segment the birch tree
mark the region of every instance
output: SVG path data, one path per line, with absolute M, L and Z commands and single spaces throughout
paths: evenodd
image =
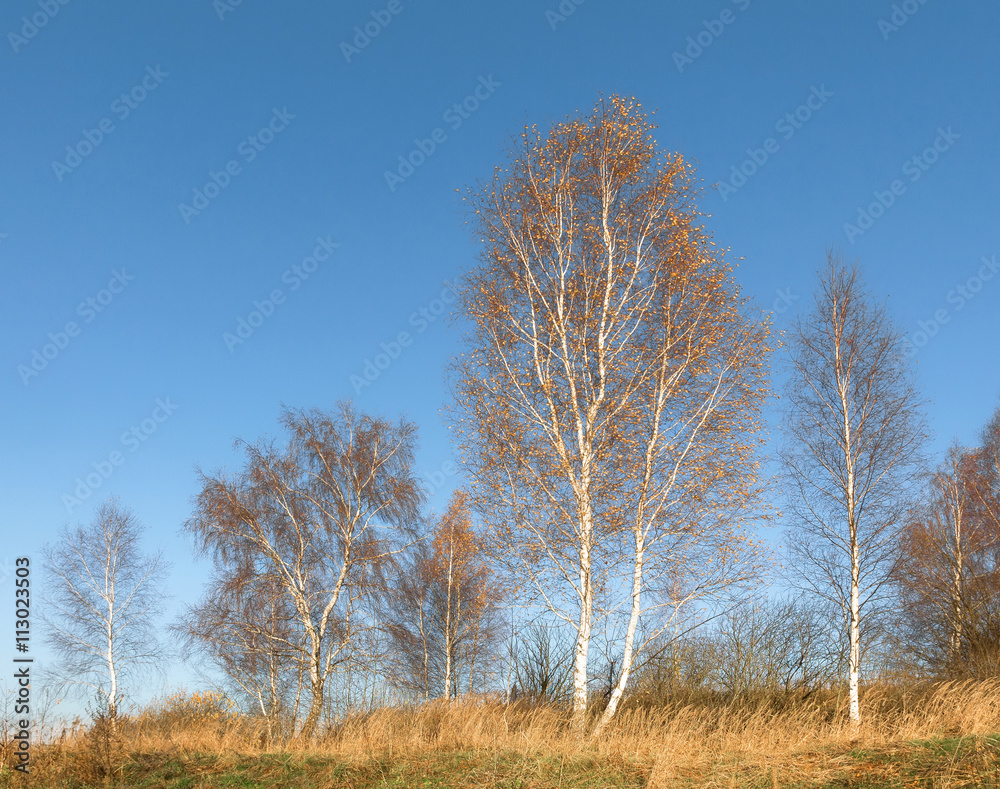
M 944 463 L 929 476 L 925 501 L 914 508 L 914 512 L 902 535 L 899 561 L 894 578 L 902 593 L 912 646 L 917 648 L 923 661 L 934 670 L 953 674 L 959 671 L 963 644 L 968 635 L 966 629 L 970 611 L 970 573 L 983 533 L 975 513 L 969 453 L 953 444 Z
M 1000 673 L 1000 408 L 998 408 L 982 433 L 980 444 L 975 454 L 975 470 L 973 494 L 983 536 L 982 549 L 978 552 L 977 605 L 974 620 L 975 641 L 970 645 L 969 658 L 978 676 L 995 676 Z
M 401 669 L 397 680 L 429 699 L 436 689 L 442 698 L 449 700 L 458 695 L 464 678 L 464 687 L 471 693 L 477 673 L 481 674 L 500 637 L 500 608 L 503 589 L 483 556 L 481 541 L 473 527 L 466 491 L 458 490 L 453 495 L 447 511 L 436 522 L 431 532 L 401 565 L 398 579 L 387 591 L 386 627 Z
M 383 625 L 388 636 L 389 651 L 392 668 L 390 675 L 393 684 L 429 700 L 436 684 L 437 667 L 433 616 L 431 612 L 431 591 L 425 580 L 430 576 L 428 551 L 424 542 L 417 544 L 400 564 L 401 568 L 392 582 L 386 583 L 382 612 Z
M 987 523 L 993 536 L 993 545 L 1000 550 L 1000 408 L 998 408 L 982 432 L 980 445 L 974 455 L 975 471 L 975 482 L 973 494 L 980 512 Z
M 902 350 L 902 335 L 883 307 L 864 289 L 858 265 L 848 266 L 832 253 L 820 277 L 813 311 L 794 322 L 788 333 L 790 368 L 786 387 L 784 423 L 786 441 L 783 459 L 791 490 L 790 507 L 794 521 L 789 538 L 800 581 L 817 594 L 836 603 L 842 612 L 848 650 L 849 716 L 853 726 L 861 723 L 859 697 L 863 637 L 867 620 L 875 615 L 881 601 L 880 594 L 892 571 L 896 547 L 918 470 L 925 434 L 920 401 Z
M 333 412 L 285 410 L 281 420 L 290 437 L 285 448 L 264 440 L 254 445 L 238 442 L 245 452 L 245 468 L 236 474 L 203 475 L 194 515 L 185 525 L 233 585 L 252 585 L 262 577 L 270 578 L 295 614 L 301 637 L 290 637 L 274 631 L 266 634 L 272 643 L 282 644 L 307 677 L 311 694 L 309 710 L 298 735 L 305 740 L 314 734 L 324 708 L 326 684 L 333 670 L 350 656 L 350 644 L 357 633 L 375 625 L 363 615 L 372 567 L 389 558 L 406 539 L 407 529 L 417 518 L 422 495 L 413 470 L 416 427 L 404 420 L 395 423 L 356 413 L 348 403 Z
M 117 718 L 122 700 L 134 679 L 164 657 L 165 649 L 157 637 L 157 616 L 160 612 L 166 565 L 160 554 L 144 554 L 140 546 L 144 529 L 129 509 L 115 498 L 100 505 L 89 526 L 64 530 L 55 544 L 46 545 L 43 552 L 46 580 L 43 615 L 47 628 L 47 639 L 58 660 L 53 672 L 60 685 L 88 687 L 102 697 L 112 722 Z
M 596 619 L 607 614 L 624 617 L 619 676 L 596 731 L 611 719 L 624 692 L 636 654 L 659 633 L 666 590 L 681 587 L 690 598 L 716 591 L 748 573 L 744 561 L 750 544 L 742 525 L 756 496 L 757 416 L 766 388 L 767 326 L 750 317 L 728 265 L 700 226 L 692 168 L 678 155 L 659 155 L 652 138 L 652 126 L 636 102 L 615 97 L 599 102 L 590 118 L 560 122 L 546 135 L 531 127 L 494 179 L 470 195 L 483 245 L 482 262 L 465 280 L 458 311 L 471 325 L 466 352 L 456 365 L 456 423 L 476 507 L 488 525 L 493 554 L 537 603 L 551 610 L 574 633 L 573 718 L 575 731 L 583 733 L 588 699 L 588 655 Z
M 916 508 L 900 542 L 900 557 L 895 579 L 903 604 L 903 630 L 908 645 L 928 670 L 948 676 L 990 675 L 995 669 L 999 653 L 996 644 L 1000 582 L 1000 535 L 997 518 L 996 420 L 984 431 L 982 447 L 964 448 L 954 443 L 939 467 L 929 475 L 923 501 Z

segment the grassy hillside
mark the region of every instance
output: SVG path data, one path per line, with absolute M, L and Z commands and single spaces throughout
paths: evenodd
M 578 741 L 569 733 L 565 713 L 557 708 L 461 702 L 448 706 L 439 703 L 408 710 L 385 710 L 349 718 L 307 746 L 292 742 L 280 747 L 264 742 L 258 723 L 228 712 L 216 697 L 176 696 L 121 722 L 118 727 L 79 726 L 47 746 L 36 745 L 29 777 L 10 772 L 10 748 L 5 749 L 0 786 L 65 787 L 118 786 L 181 789 L 187 787 L 518 787 L 1000 787 L 1000 682 L 937 685 L 910 689 L 870 689 L 864 700 L 869 719 L 859 731 L 852 732 L 836 695 L 803 699 L 765 698 L 734 700 L 708 699 L 652 703 L 631 702 L 612 729 L 597 741 Z

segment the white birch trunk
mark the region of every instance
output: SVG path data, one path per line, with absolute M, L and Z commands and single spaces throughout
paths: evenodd
M 444 697 L 445 701 L 450 702 L 452 695 L 452 657 L 453 651 L 452 614 L 453 570 L 454 560 L 454 534 L 452 533 L 449 543 L 448 573 L 446 591 L 447 596 L 444 646 L 445 650 L 445 666 Z
M 108 705 L 109 715 L 113 723 L 117 716 L 117 700 L 118 696 L 117 673 L 114 657 L 115 597 L 114 579 L 111 565 L 115 558 L 111 550 L 106 558 L 106 590 L 108 605 L 107 630 L 107 649 L 106 656 L 109 674 L 110 685 L 108 695 Z
M 860 550 L 855 496 L 856 484 L 851 415 L 850 382 L 850 369 L 845 371 L 839 336 L 835 348 L 836 370 L 844 426 L 843 443 L 846 476 L 845 481 L 846 515 L 848 524 L 850 559 L 849 647 L 848 662 L 849 717 L 853 729 L 860 725 L 859 685 L 860 681 Z
M 955 555 L 953 567 L 952 590 L 952 620 L 949 661 L 952 667 L 957 666 L 960 656 L 962 639 L 964 634 L 963 623 L 963 612 L 964 560 L 961 539 L 961 529 L 956 515 L 955 540 Z
M 580 587 L 580 615 L 578 625 L 578 634 L 574 660 L 572 726 L 578 737 L 582 737 L 585 729 L 588 698 L 587 688 L 589 645 L 592 631 L 593 613 L 593 594 L 591 584 L 592 563 L 589 536 L 593 533 L 592 516 L 588 506 L 582 519 L 583 530 L 586 537 L 581 542 L 579 579 Z
M 849 698 L 850 708 L 849 715 L 852 727 L 857 727 L 860 723 L 859 686 L 860 660 L 860 631 L 859 627 L 860 609 L 858 572 L 859 568 L 858 559 L 858 549 L 855 537 L 852 541 L 852 566 L 850 616 L 849 651 Z
M 642 611 L 641 604 L 641 596 L 645 547 L 642 532 L 638 531 L 636 535 L 635 560 L 631 598 L 631 611 L 626 633 L 621 672 L 606 708 L 594 732 L 595 736 L 599 735 L 611 720 L 622 697 L 630 675 L 634 654 L 634 641 L 640 615 Z

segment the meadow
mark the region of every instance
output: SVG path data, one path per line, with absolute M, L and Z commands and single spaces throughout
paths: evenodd
M 632 697 L 600 739 L 578 738 L 569 729 L 569 711 L 553 705 L 505 704 L 479 697 L 350 715 L 329 726 L 310 742 L 269 742 L 261 721 L 240 714 L 219 693 L 176 694 L 111 723 L 101 717 L 49 732 L 48 742 L 34 744 L 29 775 L 12 772 L 10 744 L 4 746 L 0 785 L 68 789 L 88 787 L 133 787 L 181 789 L 189 787 L 299 787 L 306 789 L 381 787 L 493 787 L 511 789 L 562 787 L 1000 787 L 1000 680 L 866 688 L 862 698 L 865 720 L 856 731 L 846 718 L 846 695 L 829 690 L 804 696 L 762 695 L 733 698 L 705 694 L 671 699 Z

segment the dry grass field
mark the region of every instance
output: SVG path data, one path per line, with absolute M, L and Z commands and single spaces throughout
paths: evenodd
M 797 699 L 770 697 L 727 701 L 705 698 L 665 703 L 632 699 L 601 739 L 579 741 L 569 733 L 566 714 L 558 708 L 462 701 L 359 715 L 347 719 L 310 744 L 267 744 L 258 723 L 229 712 L 222 698 L 210 694 L 173 696 L 121 721 L 117 728 L 78 725 L 33 748 L 30 775 L 12 773 L 9 747 L 4 751 L 0 787 L 101 787 L 338 787 L 663 787 L 1000 787 L 1000 681 L 929 685 L 907 689 L 869 688 L 863 697 L 866 725 L 854 733 L 846 720 L 843 699 L 834 694 Z

